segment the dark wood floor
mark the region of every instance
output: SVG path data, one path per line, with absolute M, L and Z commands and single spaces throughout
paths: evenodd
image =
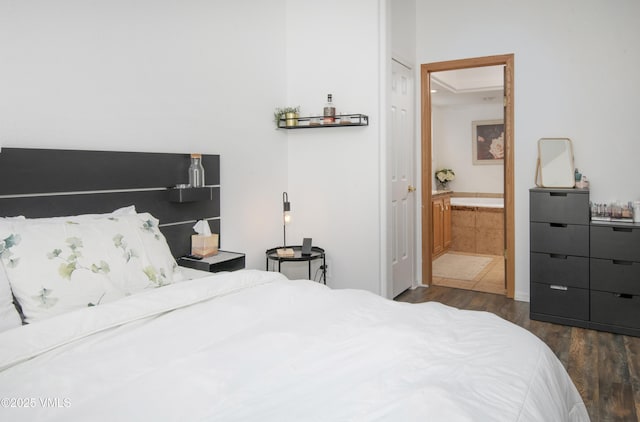
M 515 301 L 499 295 L 438 286 L 433 286 L 428 288 L 422 287 L 407 291 L 398 296 L 396 300 L 413 303 L 436 301 L 462 309 L 489 311 L 526 329 L 538 336 L 553 350 L 565 367 L 580 392 L 593 422 L 618 421 L 638 421 L 640 417 L 640 338 L 626 336 L 530 320 L 529 315 L 529 303 Z

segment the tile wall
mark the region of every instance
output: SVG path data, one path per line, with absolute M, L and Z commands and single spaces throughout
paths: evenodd
M 463 206 L 453 206 L 451 219 L 452 229 L 452 243 L 450 249 L 451 251 L 494 255 L 503 255 L 504 247 L 504 210 L 500 208 L 470 207 Z

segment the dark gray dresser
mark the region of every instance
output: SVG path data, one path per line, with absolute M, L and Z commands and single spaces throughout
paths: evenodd
M 640 337 L 640 226 L 632 223 L 590 222 L 589 191 L 580 189 L 560 189 L 532 188 L 530 192 L 530 319 L 595 329 Z
M 628 223 L 610 223 L 592 222 L 590 234 L 590 319 L 592 328 L 636 336 L 640 336 L 640 225 Z
M 549 189 L 535 188 L 530 191 L 530 318 L 534 319 L 584 327 L 588 327 L 589 315 L 589 196 L 587 190 L 565 189 Z

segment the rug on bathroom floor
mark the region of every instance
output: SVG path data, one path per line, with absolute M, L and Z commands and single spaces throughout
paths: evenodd
M 451 279 L 466 280 L 472 281 L 478 276 L 494 258 L 490 257 L 447 253 L 433 261 L 433 268 L 432 272 L 434 277 L 439 277 Z

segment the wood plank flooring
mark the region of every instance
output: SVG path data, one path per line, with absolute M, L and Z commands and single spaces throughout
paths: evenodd
M 440 286 L 432 286 L 408 290 L 400 295 L 395 300 L 414 303 L 436 301 L 462 309 L 489 311 L 528 330 L 543 340 L 554 352 L 565 367 L 579 391 L 586 405 L 592 422 L 606 422 L 613 421 L 636 422 L 640 420 L 640 338 L 542 322 L 529 319 L 529 303 L 514 301 L 500 295 L 472 291 Z

